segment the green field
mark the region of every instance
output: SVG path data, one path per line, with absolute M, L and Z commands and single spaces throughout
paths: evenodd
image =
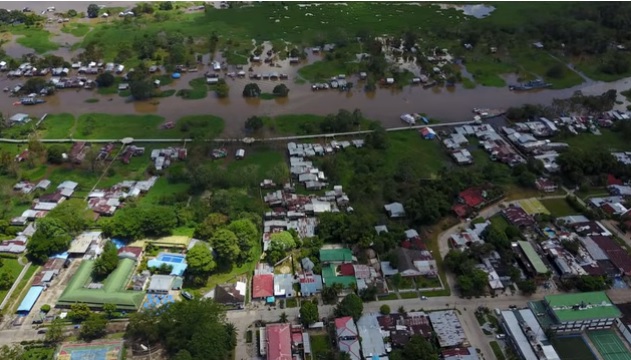
M 19 264 L 18 259 L 10 257 L 0 257 L 0 261 L 2 262 L 2 267 L 0 267 L 0 272 L 8 272 L 16 280 L 22 270 L 23 266 Z M 9 290 L 10 289 L 0 290 L 0 302 L 4 300 Z
M 58 139 L 73 138 L 74 127 L 76 126 L 75 118 L 72 114 L 66 113 L 60 114 L 49 114 L 46 118 L 40 125 L 42 139 Z
M 326 334 L 319 335 L 310 335 L 311 346 L 314 358 L 317 359 L 322 357 L 331 350 L 332 346 L 330 342 L 329 338 Z
M 519 205 L 524 211 L 530 215 L 541 214 L 550 214 L 550 212 L 538 199 L 534 198 L 529 198 L 527 199 L 522 199 L 518 201 Z
M 50 41 L 51 33 L 43 29 L 31 27 L 31 29 L 21 25 L 19 26 L 4 27 L 3 30 L 9 31 L 15 35 L 20 35 L 15 42 L 25 47 L 33 49 L 36 53 L 44 53 L 48 51 L 57 50 L 59 47 L 58 43 Z
M 589 331 L 587 334 L 598 350 L 598 351 L 604 360 L 631 360 L 631 354 L 615 331 L 611 330 L 601 330 L 597 331 Z
M 572 215 L 576 215 L 577 213 L 563 197 L 558 199 L 548 199 L 540 200 L 544 207 L 549 210 L 550 214 L 555 217 L 560 217 Z
M 631 150 L 631 143 L 626 139 L 625 139 L 623 134 L 618 132 L 614 132 L 608 129 L 600 129 L 602 135 L 595 135 L 591 133 L 580 133 L 576 135 L 564 137 L 559 137 L 554 140 L 567 143 L 572 147 L 579 147 L 587 151 L 592 150 L 597 150 L 605 148 L 611 151 L 627 151 Z
M 67 23 L 62 26 L 61 31 L 65 33 L 68 33 L 74 36 L 78 37 L 82 37 L 86 35 L 90 30 L 91 29 L 89 25 L 83 23 L 79 23 L 73 22 L 71 23 Z

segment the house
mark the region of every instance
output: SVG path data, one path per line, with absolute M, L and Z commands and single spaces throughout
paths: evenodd
M 390 218 L 400 218 L 405 216 L 405 212 L 404 208 L 402 204 L 397 202 L 396 202 L 384 205 L 384 208 Z
M 118 257 L 122 259 L 122 258 L 126 258 L 131 259 L 135 261 L 138 261 L 141 257 L 143 252 L 143 248 L 141 247 L 129 246 L 124 246 L 118 250 Z
M 377 313 L 369 313 L 367 314 L 363 314 L 356 324 L 361 342 L 362 351 L 365 357 L 373 359 L 378 357 L 387 355 L 387 352 L 381 332 L 380 326 Z
M 621 185 L 612 185 L 607 187 L 611 195 L 624 196 L 631 196 L 631 186 Z
M 351 360 L 361 360 L 359 337 L 358 331 L 352 317 L 348 316 L 347 317 L 337 318 L 335 320 L 336 335 L 339 351 L 349 354 Z
M 427 140 L 431 140 L 435 138 L 436 136 L 436 134 L 434 130 L 429 127 L 424 127 L 420 129 L 419 132 L 423 138 Z
M 293 287 L 294 279 L 292 274 L 275 274 L 274 277 L 274 297 L 290 297 L 294 296 L 294 291 Z
M 535 184 L 538 190 L 548 193 L 556 191 L 558 187 L 558 185 L 552 180 L 551 179 L 542 177 L 543 178 L 538 178 L 535 182 Z
M 482 190 L 478 188 L 469 188 L 459 193 L 459 202 L 471 208 L 476 209 L 480 207 L 485 203 L 486 199 L 486 191 Z
M 268 274 L 257 274 L 253 276 L 252 285 L 252 299 L 266 299 L 274 296 L 274 275 L 270 273 Z
M 436 262 L 428 251 L 413 250 L 400 247 L 394 250 L 395 256 L 397 257 L 396 272 L 403 276 L 436 276 L 437 272 L 437 267 Z M 393 269 L 392 263 L 387 266 Z
M 230 284 L 224 284 L 216 285 L 214 289 L 204 296 L 206 298 L 212 298 L 216 302 L 228 307 L 238 309 L 243 308 L 245 300 L 246 288 L 246 283 L 238 281 L 238 282 Z
M 30 118 L 28 114 L 21 113 L 17 113 L 9 118 L 10 125 L 14 125 L 25 124 L 29 122 L 30 122 Z
M 260 340 L 265 342 L 265 352 L 267 356 L 267 360 L 292 360 L 292 345 L 291 328 L 290 324 L 267 324 L 265 330 L 265 337 Z
M 322 264 L 338 264 L 351 263 L 353 260 L 353 256 L 351 250 L 346 248 L 341 248 L 339 249 L 321 249 L 319 253 L 320 260 Z
M 156 294 L 167 295 L 172 288 L 172 285 L 174 281 L 175 277 L 168 275 L 153 274 L 151 277 L 149 285 L 147 292 L 150 294 Z
M 461 323 L 458 318 L 456 311 L 452 310 L 447 310 L 445 311 L 440 311 L 430 312 L 429 315 L 430 321 L 438 340 L 439 346 L 442 348 L 447 348 L 460 346 L 467 340 Z
M 502 210 L 501 214 L 510 224 L 515 226 L 519 228 L 523 228 L 530 227 L 536 224 L 535 219 L 531 216 L 524 210 L 520 207 L 511 204 L 510 206 Z
M 91 232 L 84 232 L 72 240 L 68 252 L 69 256 L 77 256 L 81 257 L 86 254 L 91 245 L 98 244 L 102 239 L 102 233 L 99 231 L 93 231 Z
M 461 347 L 463 348 L 457 347 L 459 348 L 447 349 L 442 351 L 441 354 L 444 360 L 479 360 L 476 348 L 470 347 Z

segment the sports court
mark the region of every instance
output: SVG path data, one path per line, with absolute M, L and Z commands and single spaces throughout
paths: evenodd
M 161 254 L 158 258 L 159 261 L 170 263 L 177 263 L 179 264 L 184 262 L 184 258 L 185 257 L 172 254 Z
M 116 341 L 109 341 L 86 343 L 68 343 L 62 344 L 55 358 L 57 360 L 122 360 L 123 340 L 118 340 Z
M 600 330 L 598 331 L 592 331 L 587 333 L 589 338 L 595 346 L 604 360 L 631 360 L 631 354 L 627 349 L 618 335 L 613 330 Z
M 566 336 L 555 338 L 552 342 L 554 348 L 561 359 L 582 360 L 595 360 L 597 359 L 593 353 L 589 346 L 587 344 L 582 336 L 577 335 L 575 336 Z
M 527 213 L 530 215 L 541 214 L 550 214 L 549 210 L 536 198 L 531 198 L 527 199 L 523 199 L 518 201 L 519 206 Z

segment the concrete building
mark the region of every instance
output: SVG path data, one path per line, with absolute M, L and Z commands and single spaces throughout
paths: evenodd
M 438 339 L 439 344 L 441 348 L 446 348 L 457 347 L 466 342 L 466 336 L 457 315 L 456 311 L 452 310 L 442 311 L 430 312 L 429 315 L 430 321 Z

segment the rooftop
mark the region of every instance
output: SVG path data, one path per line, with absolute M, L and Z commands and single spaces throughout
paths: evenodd
M 453 310 L 449 310 L 445 311 L 429 312 L 429 317 L 433 328 L 437 335 L 439 343 L 441 347 L 450 347 L 457 346 L 466 341 L 466 337 L 462 328 L 462 326 L 455 311 Z
M 545 297 L 548 306 L 560 322 L 605 318 L 617 318 L 621 316 L 621 312 L 611 301 L 605 292 L 590 292 L 586 293 L 579 293 L 550 295 Z
M 549 271 L 531 244 L 527 241 L 518 241 L 520 247 L 537 273 L 540 274 L 544 274 Z
M 291 343 L 290 324 L 270 324 L 266 326 L 267 342 L 267 360 L 292 360 L 291 349 Z
M 351 250 L 346 248 L 340 249 L 320 249 L 320 259 L 322 263 L 329 262 L 352 262 L 352 258 L 353 258 Z

